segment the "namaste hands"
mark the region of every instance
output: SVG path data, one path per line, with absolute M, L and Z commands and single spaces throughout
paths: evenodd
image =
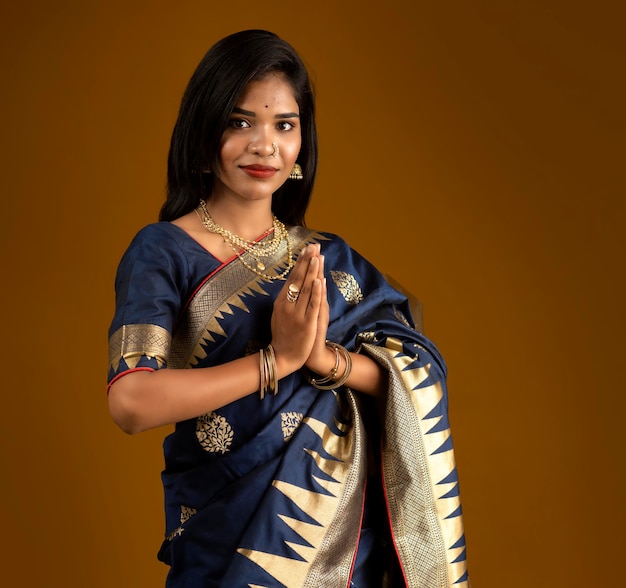
M 320 252 L 320 244 L 311 244 L 302 250 L 295 265 L 274 304 L 271 324 L 272 334 L 272 342 L 276 355 L 278 377 L 282 378 L 305 365 L 317 374 L 327 374 L 335 364 L 334 353 L 325 346 L 326 336 L 329 319 L 329 309 L 324 272 L 324 257 Z

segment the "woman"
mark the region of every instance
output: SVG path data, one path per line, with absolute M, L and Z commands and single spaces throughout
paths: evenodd
M 165 439 L 166 537 L 158 557 L 170 566 L 169 587 L 262 586 L 377 587 L 387 585 L 432 588 L 468 584 L 457 480 L 446 413 L 445 366 L 436 348 L 415 329 L 406 298 L 388 285 L 378 271 L 336 236 L 304 228 L 304 217 L 316 172 L 317 152 L 313 94 L 305 67 L 291 46 L 267 31 L 244 31 L 221 40 L 203 57 L 186 90 L 172 138 L 168 166 L 168 196 L 157 223 L 140 230 L 121 261 L 116 281 L 117 310 L 110 331 L 109 407 L 114 421 L 128 434 L 175 422 L 175 431 Z

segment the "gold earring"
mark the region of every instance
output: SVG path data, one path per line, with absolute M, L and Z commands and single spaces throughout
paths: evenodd
M 302 180 L 303 178 L 303 172 L 301 166 L 297 163 L 295 163 L 289 175 L 289 179 L 298 180 Z

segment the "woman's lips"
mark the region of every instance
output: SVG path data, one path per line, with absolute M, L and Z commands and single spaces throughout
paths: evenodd
M 271 177 L 276 174 L 278 170 L 272 166 L 254 165 L 247 166 L 241 166 L 241 169 L 246 173 L 252 177 L 262 179 L 266 179 Z

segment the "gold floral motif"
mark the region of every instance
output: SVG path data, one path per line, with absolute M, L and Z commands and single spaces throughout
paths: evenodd
M 340 271 L 331 271 L 331 277 L 344 298 L 349 305 L 354 306 L 361 302 L 363 299 L 363 293 L 357 281 L 354 276 L 348 273 Z
M 233 441 L 234 434 L 230 425 L 224 417 L 214 412 L 210 412 L 197 418 L 196 435 L 199 442 L 205 451 L 213 453 L 220 453 L 224 454 L 229 451 Z
M 180 526 L 175 529 L 167 536 L 167 541 L 171 541 L 176 537 L 182 535 L 184 529 Z
M 395 318 L 407 327 L 411 327 L 408 321 L 405 316 L 397 307 L 397 306 L 393 305 L 393 311 Z
M 286 442 L 290 440 L 293 435 L 295 431 L 299 426 L 303 418 L 303 414 L 299 412 L 290 411 L 281 413 L 281 424 L 284 440 Z
M 191 507 L 181 505 L 181 512 L 180 519 L 181 525 L 182 525 L 194 515 L 197 513 L 197 510 Z
M 182 505 L 181 506 L 180 525 L 176 528 L 167 536 L 167 540 L 170 541 L 179 536 L 182 535 L 183 531 L 185 530 L 183 526 L 185 522 L 189 520 L 191 517 L 197 513 L 196 509 Z
M 375 344 L 377 343 L 377 339 L 375 331 L 367 331 L 359 334 L 358 337 L 357 342 L 359 346 L 363 343 L 370 343 Z

